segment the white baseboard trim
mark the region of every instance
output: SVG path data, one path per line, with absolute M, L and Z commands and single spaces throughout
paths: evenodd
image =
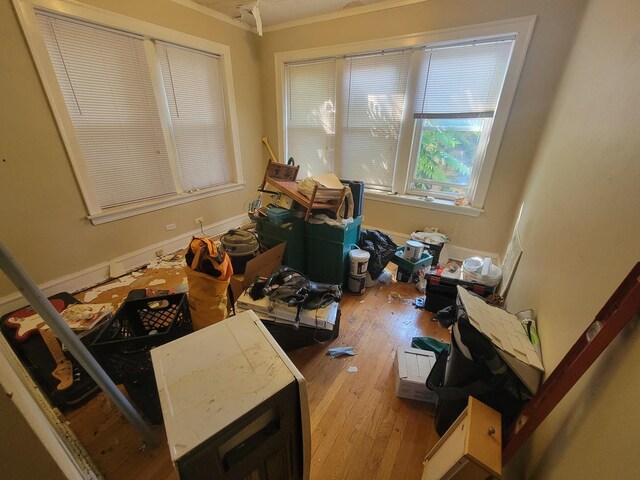
M 170 239 L 156 243 L 113 259 L 107 262 L 103 262 L 88 268 L 44 283 L 38 286 L 47 297 L 63 291 L 73 293 L 90 287 L 110 279 L 110 266 L 117 265 L 126 272 L 140 268 L 157 258 L 156 251 L 161 250 L 165 253 L 171 253 L 186 247 L 189 240 L 195 235 L 202 235 L 201 229 L 195 229 Z M 202 228 L 207 236 L 220 235 L 228 230 L 249 222 L 248 214 L 240 214 Z M 17 291 L 0 298 L 0 315 L 19 309 L 27 304 L 26 300 Z
M 486 257 L 490 257 L 495 265 L 500 265 L 500 256 L 496 253 L 471 249 L 453 244 L 447 243 L 443 249 L 441 256 L 441 264 L 446 259 L 461 261 L 473 256 Z M 397 245 L 404 245 L 406 241 L 411 239 L 410 234 L 391 231 L 373 226 L 363 225 L 362 228 L 378 230 L 385 232 L 390 236 Z

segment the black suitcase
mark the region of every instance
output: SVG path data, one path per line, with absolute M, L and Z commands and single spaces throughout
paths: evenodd
M 15 316 L 24 316 L 37 313 L 30 307 L 26 307 L 0 317 L 0 329 L 14 351 L 41 390 L 53 406 L 64 412 L 81 405 L 98 393 L 99 387 L 71 355 L 68 351 L 64 355 L 70 360 L 73 366 L 74 381 L 71 386 L 63 390 L 57 390 L 59 381 L 50 374 L 57 367 L 53 357 L 39 333 L 34 334 L 20 342 L 16 337 L 17 330 L 6 325 L 5 319 Z M 67 292 L 57 294 L 49 298 L 58 311 L 62 311 L 66 306 L 80 302 Z M 85 337 L 82 341 L 86 346 L 88 341 Z

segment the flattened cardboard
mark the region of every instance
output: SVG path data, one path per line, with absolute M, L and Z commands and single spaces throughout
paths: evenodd
M 257 276 L 261 276 L 268 277 L 277 268 L 282 265 L 283 257 L 286 244 L 281 243 L 252 259 L 246 265 L 244 274 L 233 275 L 230 280 L 230 284 L 233 292 L 234 298 L 237 299 L 242 295 L 243 291 L 251 285 Z

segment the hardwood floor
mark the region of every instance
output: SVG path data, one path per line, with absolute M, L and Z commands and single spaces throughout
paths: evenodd
M 311 480 L 332 479 L 420 479 L 424 455 L 438 440 L 433 425 L 434 404 L 402 399 L 395 395 L 394 357 L 397 347 L 410 346 L 412 336 L 431 336 L 448 342 L 450 334 L 432 321 L 430 314 L 411 305 L 411 300 L 419 295 L 412 285 L 395 284 L 370 287 L 361 297 L 346 293 L 341 303 L 342 315 L 339 337 L 330 343 L 319 344 L 291 352 L 289 356 L 308 381 L 312 435 Z M 144 449 L 139 436 L 102 393 L 65 417 L 106 478 L 110 480 L 129 479 L 178 479 L 170 460 L 163 427 L 154 427 L 161 439 L 161 447 Z M 184 288 L 181 267 L 168 268 L 149 268 L 130 285 L 104 291 L 91 301 L 119 303 L 130 288 L 143 288 L 151 283 L 153 289 Z M 326 354 L 330 346 L 352 346 L 357 355 L 333 359 Z M 351 366 L 357 367 L 357 372 L 346 371 Z

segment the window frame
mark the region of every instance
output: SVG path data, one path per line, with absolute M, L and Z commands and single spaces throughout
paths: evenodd
M 387 50 L 414 49 L 414 56 L 425 48 L 445 46 L 473 41 L 486 40 L 508 36 L 515 36 L 511 57 L 504 82 L 501 97 L 493 118 L 490 137 L 487 142 L 483 162 L 477 177 L 470 205 L 459 206 L 452 200 L 439 198 L 434 200 L 407 190 L 413 174 L 412 167 L 416 123 L 410 104 L 416 92 L 419 74 L 419 62 L 412 59 L 409 70 L 402 123 L 400 129 L 392 192 L 387 192 L 365 189 L 365 197 L 386 202 L 427 208 L 477 217 L 482 213 L 498 152 L 525 59 L 526 53 L 536 20 L 535 15 L 421 33 L 333 46 L 281 52 L 275 53 L 275 74 L 278 140 L 283 161 L 287 154 L 286 121 L 286 88 L 285 63 L 311 61 L 326 58 L 377 52 Z M 340 159 L 334 159 L 334 166 L 339 165 Z M 340 134 L 336 124 L 336 138 Z
M 238 128 L 230 52 L 229 46 L 92 6 L 64 0 L 13 0 L 14 5 L 64 144 L 86 207 L 88 219 L 95 225 L 241 189 L 244 184 L 240 154 Z M 110 208 L 101 208 L 93 189 L 73 125 L 36 18 L 36 9 L 42 10 L 134 34 L 144 37 L 144 44 L 154 91 L 175 183 L 177 188 L 177 193 Z M 223 92 L 229 165 L 232 181 L 227 184 L 212 187 L 189 193 L 182 191 L 172 137 L 169 133 L 170 118 L 164 94 L 160 65 L 155 52 L 154 40 L 167 42 L 219 56 L 223 73 Z

